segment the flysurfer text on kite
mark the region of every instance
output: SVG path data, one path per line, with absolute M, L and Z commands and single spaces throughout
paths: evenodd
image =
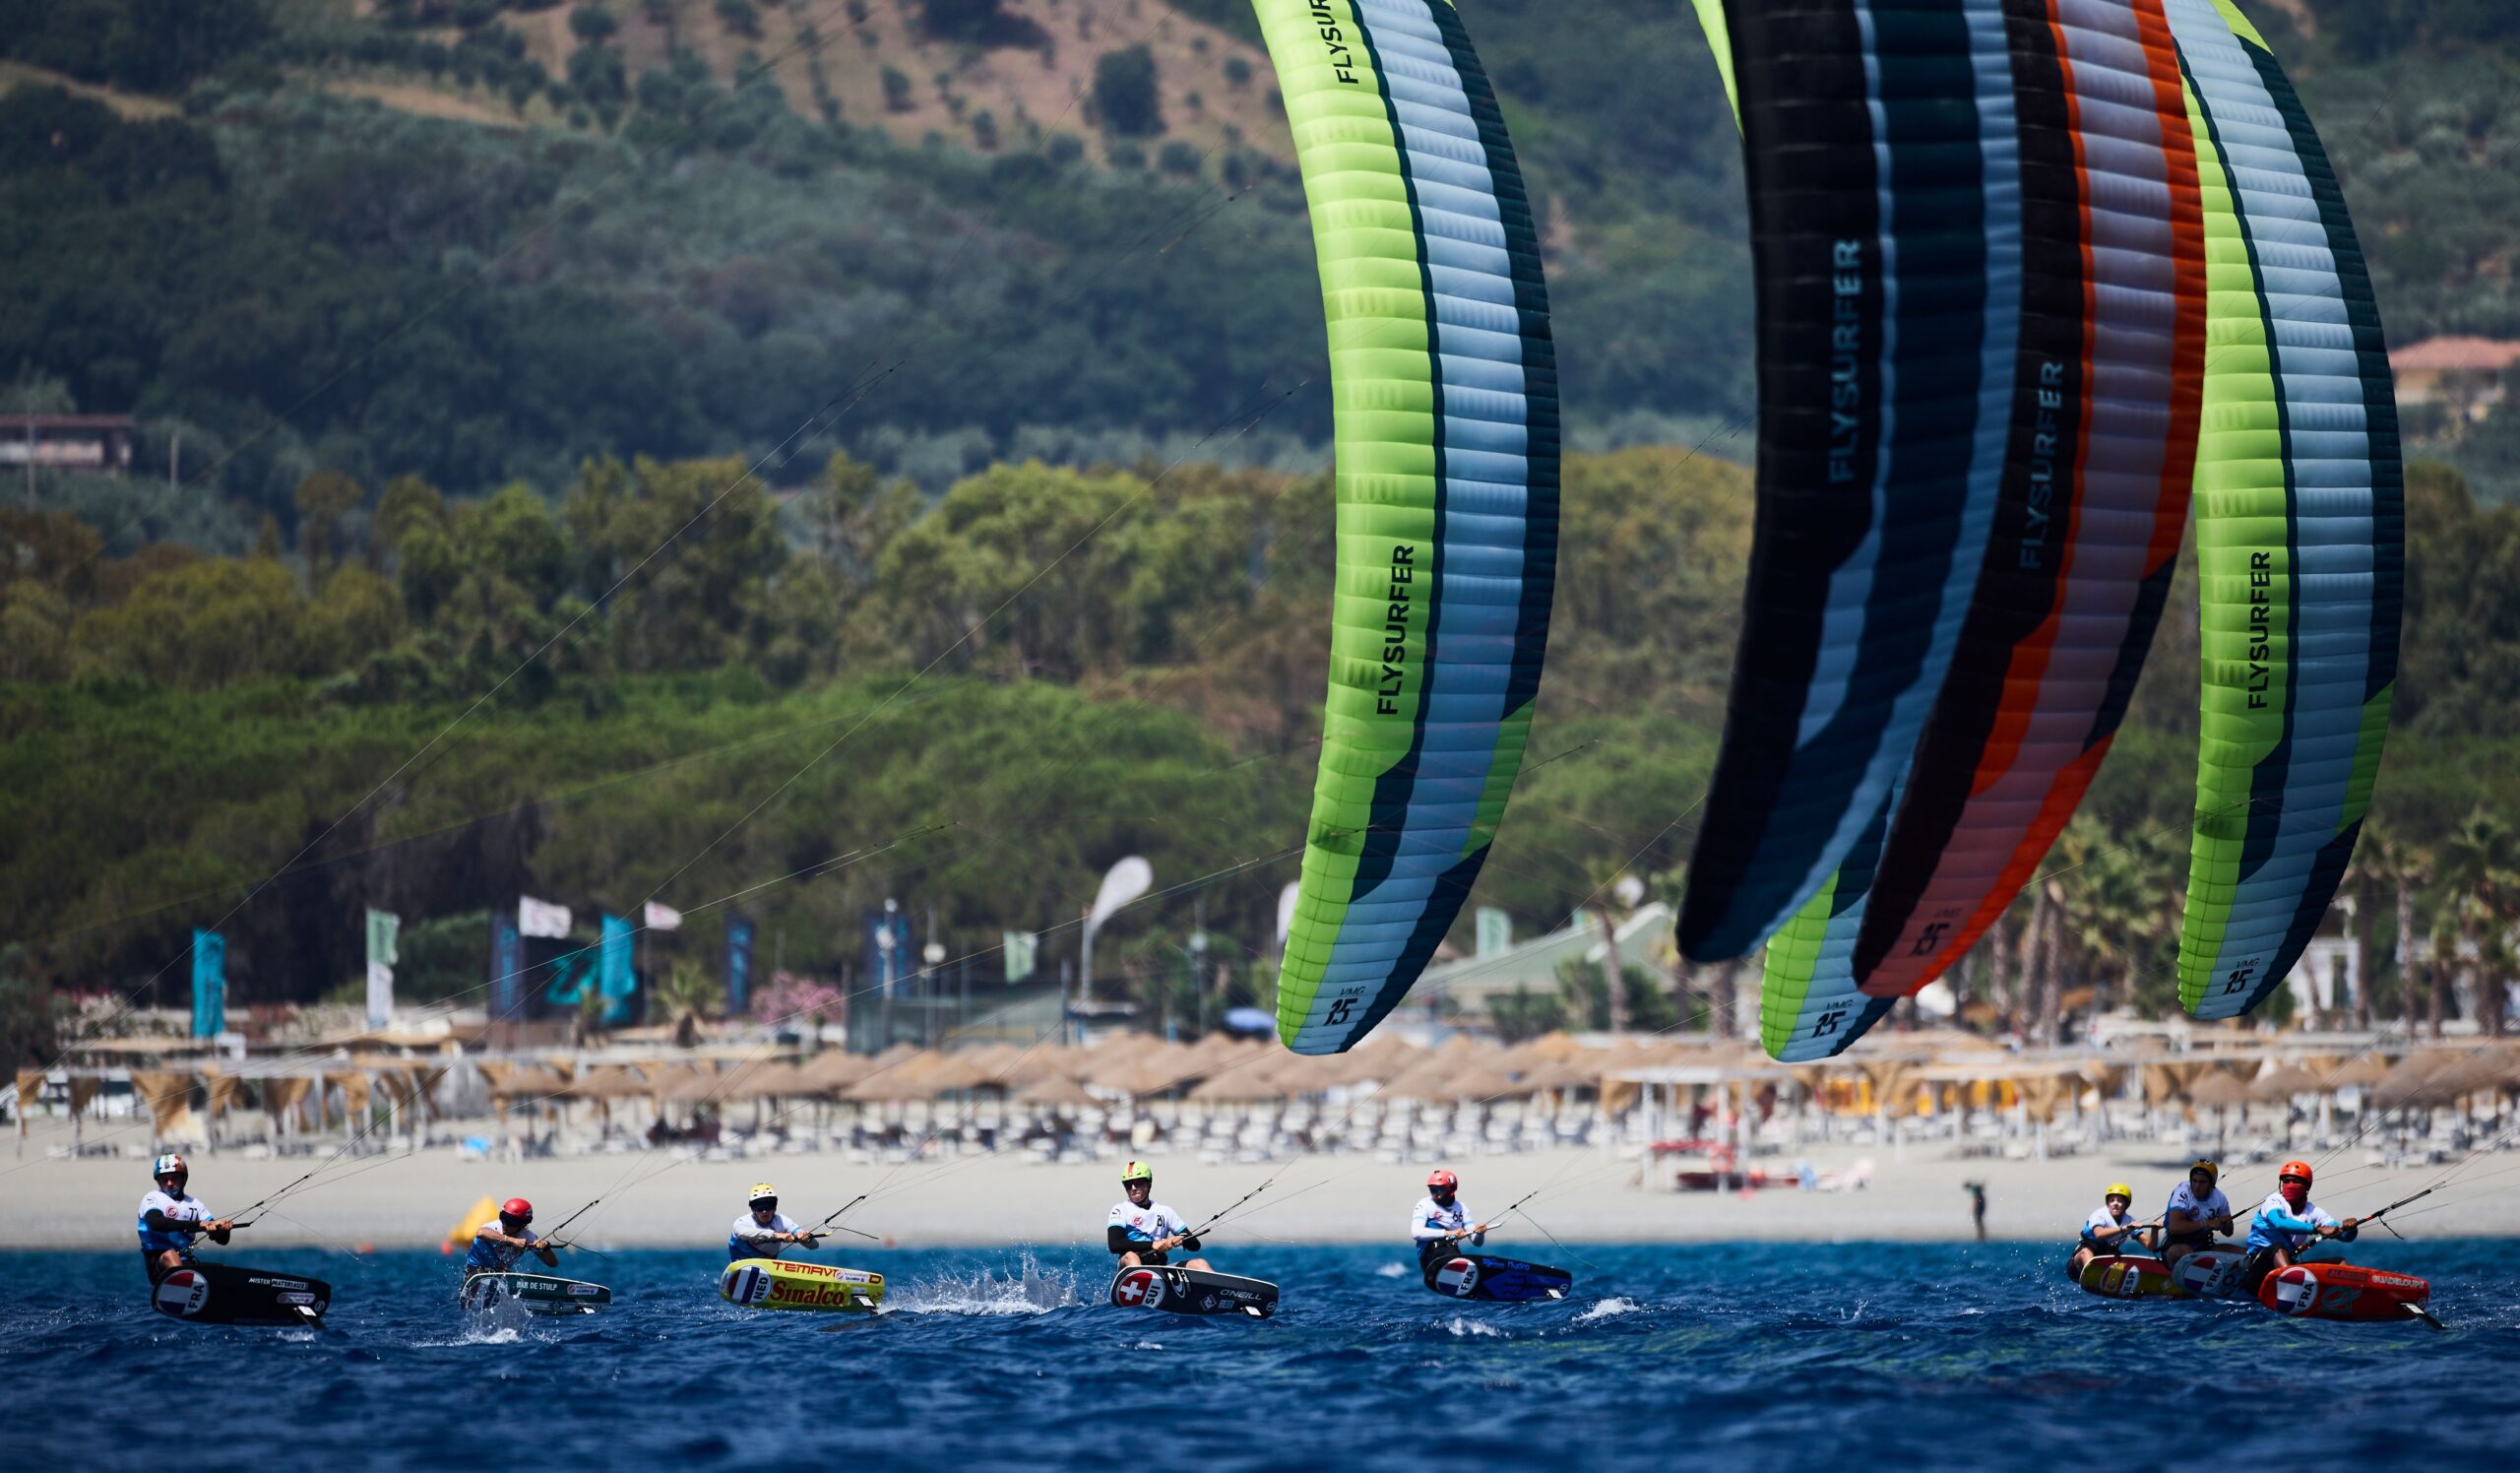
M 1832 287 L 1835 295 L 1831 341 L 1831 426 L 1827 461 L 1829 481 L 1846 484 L 1857 480 L 1856 463 L 1861 432 L 1861 404 L 1862 301 L 1865 288 L 1861 240 L 1842 239 L 1834 243 Z
M 2053 358 L 2040 364 L 2023 536 L 2018 544 L 2017 567 L 2034 572 L 2047 564 L 2048 535 L 2053 520 L 2050 508 L 2058 486 L 2057 465 L 2070 460 L 2064 407 L 2064 365 Z
M 1334 12 L 1329 0 L 1311 0 L 1310 8 L 1329 57 L 1329 66 L 1340 84 L 1361 85 L 1354 70 L 1354 51 L 1345 41 L 1345 32 L 1336 22 Z
M 1414 580 L 1414 545 L 1398 543 L 1393 546 L 1382 658 L 1382 678 L 1377 694 L 1377 715 L 1400 715 L 1398 699 L 1404 684 L 1408 632 L 1413 591 L 1409 586 Z

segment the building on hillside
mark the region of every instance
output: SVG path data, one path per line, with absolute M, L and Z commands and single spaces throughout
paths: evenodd
M 1606 962 L 1607 949 L 1595 917 L 1587 911 L 1562 929 L 1514 944 L 1504 932 L 1482 926 L 1481 955 L 1445 961 L 1427 968 L 1414 991 L 1425 996 L 1440 994 L 1461 1013 L 1485 1015 L 1491 998 L 1521 990 L 1554 995 L 1559 990 L 1559 966 L 1570 961 Z M 1668 954 L 1674 917 L 1669 906 L 1655 901 L 1633 912 L 1615 928 L 1623 966 L 1656 968 Z
M 128 415 L 22 414 L 0 416 L 0 467 L 23 469 L 32 462 L 37 468 L 112 476 L 127 475 L 133 461 L 136 420 Z
M 2401 405 L 2442 404 L 2461 420 L 2473 422 L 2488 418 L 2504 398 L 2503 374 L 2520 358 L 2520 342 L 2471 337 L 2446 337 L 2430 339 L 2390 352 L 2390 363 Z

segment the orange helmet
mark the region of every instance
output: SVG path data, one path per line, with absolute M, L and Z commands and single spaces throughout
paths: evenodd
M 1459 1180 L 1452 1171 L 1439 1169 L 1431 1172 L 1426 1184 L 1431 1192 L 1450 1192 L 1457 1189 Z
M 2293 1160 L 2284 1164 L 2279 1171 L 2279 1181 L 2290 1178 L 2299 1178 L 2302 1185 L 2307 1185 L 2312 1183 L 2314 1175 L 2312 1167 L 2304 1161 Z

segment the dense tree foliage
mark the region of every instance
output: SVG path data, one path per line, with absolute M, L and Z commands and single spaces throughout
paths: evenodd
M 1300 839 L 1324 690 L 1332 524 L 1326 480 L 1196 465 L 1080 470 L 995 465 L 934 498 L 839 456 L 808 488 L 774 498 L 735 462 L 592 461 L 556 499 L 521 484 L 454 499 L 412 477 L 373 489 L 329 470 L 308 478 L 304 500 L 332 507 L 328 538 L 229 558 L 156 544 L 124 556 L 67 513 L 0 510 L 0 933 L 32 942 L 26 965 L 54 981 L 130 983 L 155 971 L 192 924 L 288 866 L 231 925 L 251 997 L 312 997 L 355 975 L 357 906 L 390 903 L 416 924 L 472 914 L 526 889 L 624 907 L 656 888 L 698 918 L 687 945 L 705 947 L 724 896 L 786 933 L 791 962 L 840 969 L 852 915 L 889 894 L 935 906 L 958 952 L 1071 917 L 1110 858 L 1147 853 L 1166 886 L 1214 875 L 1147 914 L 1158 929 L 1198 903 L 1218 934 L 1263 938 Z M 1668 888 L 1686 860 L 1729 679 L 1749 530 L 1747 474 L 1676 447 L 1569 459 L 1551 668 L 1515 801 L 1477 895 L 1531 929 L 1558 924 L 1628 864 Z M 2411 480 L 2408 655 L 2362 886 L 2423 874 L 2422 925 L 2479 889 L 2440 887 L 2459 863 L 2494 874 L 2500 839 L 2477 818 L 2520 801 L 2507 748 L 2520 657 L 2520 510 L 2479 504 L 2455 473 L 2426 465 Z M 2182 579 L 2129 722 L 2085 809 L 1996 943 L 2016 957 L 2004 1010 L 2034 1027 L 2110 1000 L 2169 1007 L 2196 743 L 2193 580 Z M 1625 988 L 1628 1018 L 1709 1016 L 1705 983 Z M 1529 1010 L 1591 1019 L 1609 1003 L 1597 976 Z M 1247 990 L 1267 947 L 1220 958 Z M 1149 941 L 1150 987 L 1189 988 Z M 2491 911 L 2440 923 L 2490 934 Z
M 877 140 L 834 133 L 787 113 L 774 87 L 720 102 L 707 81 L 655 73 L 641 86 L 651 115 L 706 116 L 732 154 L 698 173 L 645 168 L 629 144 L 557 135 L 509 138 L 359 104 L 306 101 L 297 127 L 242 103 L 209 131 L 187 120 L 126 123 L 100 104 L 42 88 L 0 96 L 0 257 L 24 267 L 0 277 L 0 362 L 59 373 L 79 403 L 220 427 L 189 440 L 186 467 L 220 467 L 216 485 L 291 522 L 293 486 L 322 459 L 370 481 L 408 469 L 468 493 L 523 477 L 550 483 L 593 454 L 686 456 L 735 444 L 811 465 L 842 442 L 944 483 L 1005 447 L 1098 445 L 1124 453 L 1156 436 L 1234 431 L 1271 410 L 1252 442 L 1285 445 L 1326 433 L 1327 397 L 1315 391 L 1273 406 L 1319 369 L 1321 331 L 1298 199 L 1245 210 L 1233 230 L 1206 230 L 1194 191 L 1105 182 L 1087 165 L 1026 156 L 914 160 Z M 1213 235 L 1220 252 L 1176 248 Z
M 176 91 L 258 45 L 271 33 L 271 0 L 0 0 L 0 56 L 66 73 L 81 80 L 148 92 Z
M 575 8 L 561 59 L 537 60 L 502 0 L 398 0 L 369 12 L 223 0 L 151 31 L 154 2 L 80 0 L 0 29 L 14 54 L 96 80 L 185 96 L 186 119 L 126 123 L 98 104 L 21 86 L 0 106 L 0 371 L 58 375 L 82 405 L 187 423 L 219 489 L 293 528 L 292 487 L 319 463 L 372 481 L 409 471 L 467 495 L 521 478 L 555 484 L 588 455 L 681 457 L 789 446 L 808 467 L 839 447 L 938 488 L 994 458 L 1120 459 L 1197 441 L 1253 400 L 1304 385 L 1228 451 L 1244 463 L 1315 464 L 1329 425 L 1307 227 L 1281 138 L 1162 149 L 1153 54 L 1128 48 L 1062 59 L 1116 139 L 1099 168 L 1068 134 L 989 116 L 982 154 L 903 146 L 837 120 L 910 104 L 926 83 L 895 68 L 899 97 L 791 99 L 712 8 L 645 8 L 669 49 L 630 64 L 623 6 Z M 1473 19 L 1544 225 L 1569 427 L 1578 444 L 1696 441 L 1751 405 L 1750 292 L 1735 133 L 1692 15 L 1666 0 L 1486 0 Z M 2520 207 L 2520 129 L 2504 82 L 2510 7 L 2458 0 L 2325 0 L 2301 31 L 2276 6 L 2259 15 L 2305 92 L 2363 226 L 2395 343 L 2455 331 L 2520 337 L 2507 222 Z M 505 131 L 392 111 L 317 90 L 345 73 L 412 86 L 485 89 L 550 126 Z M 2494 497 L 2520 486 L 2520 428 L 2415 414 L 2409 427 L 2426 452 L 2454 458 Z M 997 5 L 958 0 L 917 9 L 917 24 L 984 45 L 1034 44 Z M 152 75 L 59 51 L 118 45 L 149 29 Z M 1174 0 L 1185 16 L 1252 37 L 1243 0 Z
M 894 893 L 932 903 L 958 948 L 1073 917 L 1100 864 L 1146 852 L 1165 885 L 1219 871 L 1205 915 L 1248 989 L 1300 830 L 1319 733 L 1332 514 L 1324 465 L 1330 409 L 1308 222 L 1280 139 L 1156 149 L 1123 139 L 1099 167 L 1075 138 L 1012 116 L 984 155 L 842 124 L 887 103 L 816 91 L 807 112 L 725 31 L 757 6 L 576 6 L 553 76 L 499 0 L 384 0 L 373 7 L 0 0 L 0 56 L 182 104 L 163 117 L 27 83 L 0 95 L 0 365 L 13 407 L 138 412 L 142 477 L 43 477 L 0 516 L 0 937 L 26 942 L 7 975 L 85 986 L 150 977 L 195 922 L 292 865 L 234 924 L 243 998 L 316 995 L 354 975 L 358 905 L 401 908 L 434 978 L 476 941 L 479 915 L 525 887 L 620 906 L 664 883 L 705 946 L 733 894 L 808 968 L 845 965 L 858 908 Z M 1571 438 L 1674 445 L 1570 460 L 1550 668 L 1521 785 L 1477 898 L 1551 926 L 1629 861 L 1668 889 L 1685 862 L 1729 683 L 1748 530 L 1749 298 L 1736 137 L 1688 8 L 1660 0 L 1483 0 L 1473 18 L 1543 219 Z M 2486 1016 L 2480 960 L 2396 976 L 2397 906 L 2448 955 L 2484 958 L 2520 914 L 2508 833 L 2520 663 L 2520 413 L 2470 425 L 2418 412 L 2410 431 L 2482 477 L 2426 465 L 2411 476 L 2408 647 L 2376 819 L 2351 883 L 2387 1005 Z M 2520 337 L 2508 223 L 2520 206 L 2520 123 L 2506 80 L 2511 7 L 2475 0 L 2318 0 L 2306 29 L 2256 6 L 2317 116 L 2363 230 L 2395 343 L 2451 331 Z M 2008 992 L 1977 1000 L 2039 1028 L 2111 999 L 2165 1007 L 2194 781 L 2195 600 L 2181 583 L 2125 731 L 2053 864 L 1987 945 Z M 326 91 L 346 79 L 494 94 L 514 128 L 416 115 Z M 1152 53 L 1096 103 L 1110 132 L 1160 131 Z M 917 8 L 972 48 L 1025 41 L 994 3 Z M 1522 1024 L 1608 1007 L 1599 977 L 1524 1002 Z M 1175 0 L 1174 10 L 1250 38 L 1244 0 Z M 1144 965 L 1204 997 L 1150 937 Z M 1067 80 L 1094 86 L 1098 53 L 1075 47 Z M 892 70 L 903 107 L 928 84 Z M 1624 989 L 1630 1017 L 1666 1004 Z

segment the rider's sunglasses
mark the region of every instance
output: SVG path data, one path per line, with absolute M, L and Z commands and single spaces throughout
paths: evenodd
M 2279 1177 L 2279 1183 L 2308 1185 L 2309 1179 L 2296 1175 L 2284 1175 Z

